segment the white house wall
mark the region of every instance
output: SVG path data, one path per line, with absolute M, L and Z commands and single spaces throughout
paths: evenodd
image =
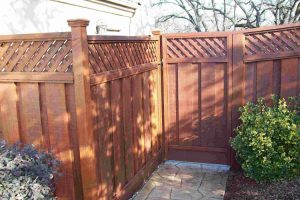
M 119 32 L 108 32 L 105 34 L 114 35 L 112 34 L 123 35 L 129 35 L 130 31 L 130 18 L 106 13 L 90 9 L 84 8 L 47 0 L 1 0 L 0 15 L 0 34 L 18 34 L 25 33 L 48 32 L 52 32 L 71 31 L 66 22 L 68 19 L 81 18 L 90 20 L 90 24 L 88 28 L 88 34 L 95 34 L 97 22 L 101 21 L 109 26 L 107 28 L 118 29 L 121 31 Z

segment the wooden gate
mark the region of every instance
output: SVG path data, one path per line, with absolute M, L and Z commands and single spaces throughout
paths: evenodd
M 300 88 L 300 23 L 286 25 L 245 30 L 234 32 L 175 34 L 166 34 L 162 36 L 163 42 L 163 54 L 164 126 L 166 138 L 166 154 L 168 159 L 216 163 L 234 165 L 234 154 L 230 148 L 229 141 L 234 129 L 239 123 L 239 115 L 238 108 L 249 101 L 255 101 L 259 97 L 270 99 L 272 94 L 286 98 L 299 94 Z
M 231 78 L 230 76 L 232 68 L 232 35 L 228 33 L 195 33 L 191 34 L 169 34 L 163 35 L 163 60 L 164 68 L 163 75 L 164 84 L 165 128 L 168 159 L 215 163 L 230 164 L 230 147 L 228 142 L 231 134 L 231 112 L 229 107 L 231 88 L 229 85 Z

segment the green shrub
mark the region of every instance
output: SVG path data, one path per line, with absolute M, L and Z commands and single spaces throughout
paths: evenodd
M 0 199 L 32 199 L 36 200 L 41 199 L 55 199 L 54 192 L 53 177 L 59 164 L 51 155 L 43 152 L 40 153 L 31 146 L 25 146 L 23 147 L 19 144 L 9 147 L 5 143 L 4 141 L 0 141 Z
M 284 179 L 289 179 L 299 175 L 300 173 L 300 138 L 299 101 L 296 101 L 296 98 L 292 98 L 288 102 L 284 99 L 279 99 L 274 96 L 272 105 L 268 105 L 264 99 L 260 98 L 256 104 L 252 103 L 249 103 L 240 109 L 241 113 L 241 125 L 234 131 L 238 134 L 231 140 L 231 144 L 237 155 L 237 159 L 245 173 L 245 175 L 260 182 L 278 181 Z

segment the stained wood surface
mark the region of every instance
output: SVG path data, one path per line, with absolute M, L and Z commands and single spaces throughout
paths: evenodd
M 10 145 L 18 141 L 34 144 L 37 148 L 52 152 L 62 163 L 63 177 L 55 177 L 58 199 L 128 199 L 143 183 L 163 158 L 235 165 L 234 154 L 228 143 L 230 137 L 234 135 L 233 130 L 240 124 L 238 108 L 250 101 L 256 101 L 258 97 L 264 97 L 269 100 L 272 93 L 286 98 L 298 94 L 300 90 L 299 34 L 300 24 L 233 32 L 169 34 L 141 37 L 103 36 L 87 36 L 85 29 L 88 21 L 76 20 L 70 22 L 72 33 L 51 33 L 5 36 L 0 36 L 0 138 L 7 140 Z
M 99 146 L 100 146 L 98 159 L 101 183 L 101 193 L 100 198 L 109 199 L 112 197 L 118 197 L 122 199 L 130 193 L 137 189 L 146 177 L 149 172 L 145 174 L 153 160 L 161 160 L 161 148 L 159 148 L 159 139 L 158 126 L 159 122 L 158 103 L 157 93 L 159 89 L 157 66 L 148 71 L 141 70 L 138 74 L 135 73 L 130 76 L 126 75 L 110 81 L 91 84 L 93 111 L 94 134 L 96 135 Z M 148 66 L 139 66 L 142 68 Z M 127 192 L 126 188 L 130 189 Z
M 166 143 L 167 158 L 191 161 L 210 162 L 228 164 L 235 166 L 234 154 L 229 144 L 229 138 L 234 136 L 234 129 L 240 124 L 238 108 L 250 101 L 256 102 L 258 97 L 264 97 L 270 104 L 272 93 L 287 98 L 298 94 L 300 87 L 299 81 L 300 71 L 299 66 L 300 45 L 299 40 L 300 28 L 298 24 L 275 27 L 233 32 L 209 33 L 192 33 L 162 34 L 164 72 L 163 76 L 164 106 L 164 128 Z

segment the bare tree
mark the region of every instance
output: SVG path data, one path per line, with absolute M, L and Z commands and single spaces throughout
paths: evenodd
M 278 0 L 276 1 L 272 0 L 268 0 L 266 3 L 266 4 L 273 15 L 274 19 L 274 24 L 279 25 L 277 24 L 291 23 L 300 21 L 300 0 Z
M 157 19 L 157 23 L 163 23 L 171 19 L 179 19 L 189 22 L 194 28 L 194 30 L 198 32 L 212 30 L 221 31 L 230 30 L 238 28 L 252 28 L 259 27 L 265 24 L 280 24 L 299 21 L 300 15 L 300 0 L 208 0 L 158 0 L 153 6 L 160 6 L 169 5 L 172 11 L 172 12 L 163 15 Z
M 171 9 L 177 10 L 169 14 L 163 15 L 157 19 L 157 23 L 163 23 L 171 19 L 180 19 L 188 22 L 193 26 L 195 30 L 199 32 L 204 31 L 208 31 L 207 26 L 204 20 L 202 20 L 202 10 L 198 3 L 198 1 L 190 0 L 159 0 L 158 2 L 153 4 L 153 6 L 160 6 L 165 5 L 170 6 L 170 10 Z

